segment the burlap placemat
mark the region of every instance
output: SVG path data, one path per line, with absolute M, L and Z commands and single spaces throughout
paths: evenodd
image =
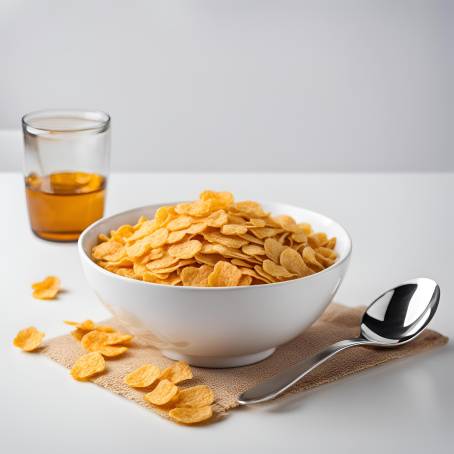
M 216 401 L 214 409 L 218 415 L 238 405 L 236 399 L 243 391 L 337 341 L 358 336 L 360 321 L 364 307 L 351 308 L 333 303 L 328 307 L 319 320 L 297 338 L 282 346 L 270 357 L 259 363 L 248 366 L 228 369 L 210 369 L 193 367 L 194 378 L 187 386 L 198 384 L 207 384 L 214 390 Z M 434 331 L 427 329 L 414 341 L 393 349 L 380 349 L 360 347 L 345 350 L 312 372 L 302 381 L 291 389 L 290 393 L 302 392 L 389 361 L 426 351 L 448 343 L 448 338 Z M 92 380 L 96 384 L 165 416 L 165 412 L 150 406 L 143 398 L 145 392 L 132 389 L 123 383 L 123 377 L 129 372 L 145 363 L 152 363 L 163 368 L 173 363 L 160 354 L 159 350 L 149 346 L 145 346 L 136 341 L 125 355 L 116 359 L 108 360 L 106 373 Z M 70 334 L 50 339 L 43 351 L 47 356 L 69 369 L 77 358 L 86 352 Z M 101 323 L 112 325 L 123 331 L 122 325 L 112 319 Z

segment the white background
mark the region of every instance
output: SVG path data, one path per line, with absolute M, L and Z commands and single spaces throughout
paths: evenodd
M 152 0 L 148 1 L 80 0 L 0 0 L 0 130 L 19 129 L 20 116 L 27 111 L 55 107 L 74 107 L 105 110 L 113 115 L 113 170 L 130 171 L 243 171 L 400 171 L 454 170 L 452 121 L 454 116 L 453 80 L 454 2 L 447 0 L 294 0 Z M 19 170 L 22 150 L 19 133 L 0 133 L 0 170 Z

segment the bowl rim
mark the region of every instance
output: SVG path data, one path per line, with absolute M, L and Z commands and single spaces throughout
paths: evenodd
M 178 201 L 176 202 L 170 202 L 151 204 L 137 207 L 119 212 L 109 216 L 99 219 L 85 228 L 79 237 L 77 244 L 78 251 L 81 259 L 86 261 L 97 271 L 109 277 L 141 286 L 155 286 L 160 288 L 196 291 L 236 291 L 249 289 L 250 290 L 257 287 L 290 285 L 303 280 L 311 280 L 334 269 L 339 267 L 344 263 L 348 261 L 351 256 L 353 247 L 351 237 L 349 233 L 342 224 L 327 216 L 321 213 L 294 205 L 279 202 L 265 201 L 259 202 L 264 205 L 282 205 L 297 209 L 303 210 L 313 215 L 322 217 L 338 226 L 344 233 L 348 241 L 348 248 L 344 257 L 329 267 L 311 275 L 285 281 L 272 283 L 267 283 L 251 286 L 212 287 L 180 286 L 174 286 L 143 281 L 119 275 L 104 269 L 95 262 L 92 259 L 83 248 L 84 239 L 89 235 L 94 228 L 103 223 L 118 217 L 137 211 L 161 206 L 174 205 L 185 202 Z

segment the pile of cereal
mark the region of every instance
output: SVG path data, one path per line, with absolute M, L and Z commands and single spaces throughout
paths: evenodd
M 208 287 L 242 286 L 280 282 L 314 274 L 332 265 L 337 257 L 335 250 L 336 238 L 328 238 L 325 233 L 314 232 L 309 224 L 296 222 L 290 215 L 273 216 L 264 210 L 259 203 L 252 201 L 235 202 L 231 192 L 203 191 L 197 201 L 161 207 L 156 211 L 154 219 L 140 218 L 135 225 L 124 225 L 106 235 L 100 235 L 98 245 L 93 248 L 92 256 L 96 263 L 107 270 L 122 276 L 159 284 Z

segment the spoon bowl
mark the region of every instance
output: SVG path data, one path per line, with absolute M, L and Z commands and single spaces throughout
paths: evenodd
M 361 337 L 380 346 L 393 346 L 411 341 L 423 331 L 433 317 L 437 309 L 440 296 L 440 289 L 436 282 L 427 278 L 418 278 L 406 282 L 382 294 L 370 304 L 363 316 L 361 324 Z

